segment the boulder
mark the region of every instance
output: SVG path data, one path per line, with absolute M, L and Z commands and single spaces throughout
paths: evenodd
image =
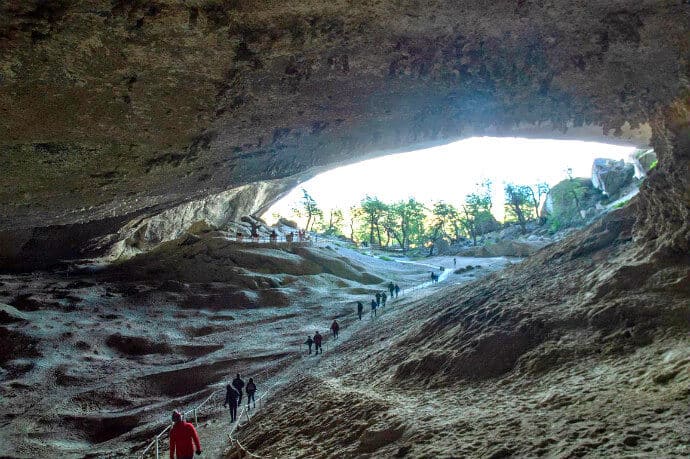
M 645 174 L 649 172 L 656 164 L 657 160 L 657 156 L 654 150 L 642 150 L 638 151 L 634 154 L 634 158 L 638 161 L 641 169 Z
M 592 181 L 586 178 L 569 178 L 560 182 L 551 188 L 548 194 L 545 202 L 544 209 L 549 216 L 552 223 L 557 222 L 558 227 L 566 227 L 578 225 L 584 223 L 582 211 L 585 211 L 585 218 L 587 209 L 594 208 L 601 198 L 601 191 L 597 189 L 593 186 Z
M 592 170 L 592 183 L 594 187 L 600 190 L 607 196 L 615 196 L 621 190 L 631 183 L 634 175 L 635 169 L 633 164 L 624 162 L 623 160 L 616 160 L 601 158 L 594 159 Z

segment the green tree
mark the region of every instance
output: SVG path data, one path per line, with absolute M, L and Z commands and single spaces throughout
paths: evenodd
M 344 218 L 343 211 L 340 209 L 330 209 L 326 212 L 321 214 L 324 216 L 318 220 L 318 229 L 323 233 L 329 235 L 337 235 L 342 234 Z
M 382 245 L 381 228 L 382 219 L 384 218 L 387 210 L 387 205 L 381 201 L 376 197 L 371 197 L 367 195 L 361 202 L 359 216 L 364 226 L 368 231 L 368 239 L 370 244 L 374 244 L 377 239 L 380 246 Z
M 488 231 L 494 219 L 491 213 L 492 204 L 491 193 L 491 180 L 486 180 L 477 184 L 473 193 L 466 195 L 464 203 L 462 206 L 463 214 L 461 221 L 469 236 L 473 241 L 473 245 L 477 246 L 477 237 L 482 234 Z
M 516 219 L 520 226 L 523 234 L 526 233 L 526 225 L 527 221 L 532 220 L 533 212 L 536 208 L 538 211 L 538 204 L 535 204 L 536 199 L 533 191 L 531 187 L 526 185 L 518 185 L 509 183 L 504 187 L 505 197 L 505 210 L 507 215 Z
M 423 242 L 425 213 L 425 206 L 414 198 L 410 198 L 406 201 L 400 201 L 389 206 L 389 218 L 385 219 L 386 230 L 398 243 L 402 249 L 403 253 L 407 253 L 411 245 Z
M 299 202 L 300 207 L 293 209 L 293 212 L 299 217 L 307 217 L 307 222 L 305 226 L 305 230 L 309 231 L 312 224 L 318 217 L 322 216 L 322 212 L 319 208 L 314 198 L 308 193 L 306 189 L 302 188 L 303 197 Z
M 427 234 L 427 238 L 429 243 L 429 256 L 433 255 L 434 248 L 440 239 L 447 239 L 451 244 L 460 238 L 462 230 L 459 211 L 452 205 L 441 201 L 434 203 L 432 210 L 430 226 Z

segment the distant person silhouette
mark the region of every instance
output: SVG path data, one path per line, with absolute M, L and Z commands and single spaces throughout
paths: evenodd
M 377 316 L 376 315 L 377 305 L 376 301 L 372 299 L 371 302 L 371 310 L 372 318 Z
M 377 307 L 380 306 L 381 299 L 381 295 L 378 291 L 375 296 L 375 300 L 376 300 Z
M 394 293 L 395 287 L 392 281 L 388 284 L 388 288 L 390 295 L 390 297 L 392 298 L 394 297 Z
M 240 404 L 242 399 L 242 389 L 244 388 L 245 384 L 243 380 L 241 378 L 239 372 L 236 377 L 232 382 L 232 386 L 235 388 L 239 395 L 238 400 L 238 404 Z
M 455 268 L 457 264 L 457 262 L 456 258 L 453 258 L 453 263 Z
M 311 336 L 308 336 L 308 337 L 304 344 L 306 344 L 308 347 L 308 354 L 311 355 L 312 353 L 312 346 L 314 343 L 313 338 L 312 340 Z
M 235 422 L 237 419 L 237 409 L 239 402 L 238 402 L 240 395 L 233 387 L 230 383 L 226 387 L 226 395 L 224 405 L 224 407 L 229 406 L 230 410 L 231 418 L 231 422 Z
M 382 292 L 381 295 L 381 303 L 382 307 L 385 307 L 387 299 L 387 296 L 385 292 Z
M 338 338 L 339 330 L 340 327 L 336 320 L 334 320 L 330 328 L 333 334 L 334 339 L 336 339 Z
M 357 311 L 359 319 L 360 321 L 362 318 L 363 308 L 363 304 L 359 301 L 357 303 Z
M 202 451 L 198 434 L 193 424 L 184 421 L 180 412 L 176 410 L 172 414 L 172 419 L 174 423 L 169 435 L 170 447 L 169 446 L 170 455 L 170 459 L 174 459 L 177 453 L 177 459 L 192 459 L 196 448 L 196 454 L 200 455 Z
M 249 380 L 246 386 L 247 402 L 247 409 L 250 409 L 250 402 L 253 402 L 254 409 L 256 407 L 255 404 L 255 398 L 256 386 L 253 380 L 253 378 L 249 378 Z
M 314 336 L 313 340 L 315 345 L 315 354 L 323 353 L 322 344 L 322 335 L 317 331 Z
M 400 288 L 398 284 L 395 284 L 394 288 L 395 292 L 395 298 L 398 298 L 399 292 L 400 292 Z

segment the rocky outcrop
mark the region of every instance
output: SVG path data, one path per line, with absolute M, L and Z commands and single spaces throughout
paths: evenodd
M 626 187 L 631 184 L 635 171 L 634 164 L 627 163 L 622 160 L 615 160 L 600 158 L 594 160 L 592 168 L 592 183 L 595 188 L 599 190 L 605 195 L 611 197 L 615 196 Z
M 582 225 L 588 218 L 594 216 L 587 212 L 595 209 L 596 205 L 602 198 L 601 192 L 593 186 L 592 180 L 585 178 L 568 178 L 553 186 L 547 195 L 544 207 L 545 214 L 548 215 L 553 225 L 557 227 L 565 227 L 577 225 Z
M 419 2 L 340 4 L 309 0 L 296 7 L 291 3 L 202 0 L 183 3 L 174 0 L 65 2 L 61 0 L 7 0 L 0 7 L 0 154 L 3 166 L 0 170 L 0 231 L 86 224 L 124 216 L 146 215 L 250 183 L 285 178 L 299 179 L 319 168 L 403 148 L 486 134 L 561 137 L 589 139 L 615 134 L 632 143 L 647 144 L 651 125 L 657 139 L 664 138 L 662 113 L 682 98 L 687 85 L 687 4 L 680 2 L 564 2 L 554 5 L 535 2 Z M 100 234 L 115 232 L 111 225 Z

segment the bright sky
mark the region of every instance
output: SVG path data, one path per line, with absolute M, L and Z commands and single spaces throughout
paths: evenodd
M 473 191 L 475 184 L 489 178 L 493 183 L 494 210 L 501 222 L 503 206 L 503 185 L 509 183 L 533 185 L 544 181 L 552 186 L 565 178 L 567 169 L 571 168 L 575 177 L 590 177 L 593 160 L 597 158 L 627 159 L 636 148 L 617 146 L 592 142 L 507 138 L 476 137 L 445 145 L 373 159 L 327 171 L 303 183 L 263 214 L 270 222 L 274 213 L 289 217 L 302 195 L 301 188 L 305 188 L 314 198 L 321 209 L 339 208 L 344 210 L 359 203 L 365 195 L 375 196 L 387 203 L 414 197 L 428 205 L 441 200 L 457 206 L 464 200 L 464 196 Z

